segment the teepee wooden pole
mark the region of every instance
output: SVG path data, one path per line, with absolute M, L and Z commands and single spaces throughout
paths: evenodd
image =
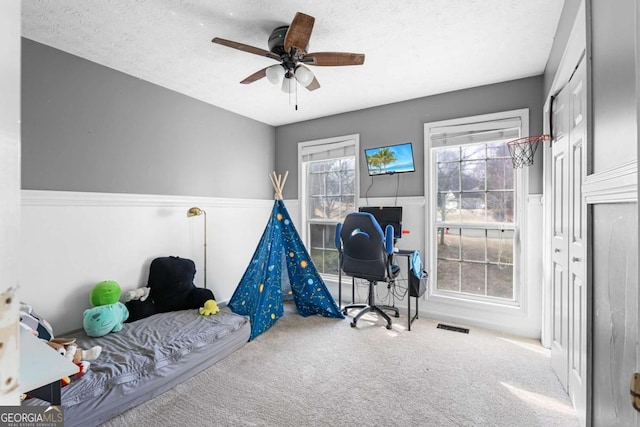
M 288 175 L 288 171 L 285 172 L 284 179 L 281 175 L 277 175 L 274 170 L 269 176 L 275 191 L 275 195 L 274 196 L 276 200 L 282 200 L 283 197 L 282 192 Z
M 276 191 L 276 197 L 277 195 L 277 187 L 274 176 L 275 174 L 275 172 L 271 172 L 273 173 L 269 174 L 269 178 L 275 191 Z

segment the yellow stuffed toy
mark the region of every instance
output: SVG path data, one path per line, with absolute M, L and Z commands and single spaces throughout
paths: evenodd
M 209 316 L 209 315 L 218 313 L 220 310 L 215 300 L 211 299 L 205 301 L 204 306 L 199 309 L 200 314 L 205 316 Z

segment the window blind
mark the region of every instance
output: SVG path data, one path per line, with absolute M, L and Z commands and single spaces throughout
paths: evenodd
M 509 119 L 492 121 L 454 126 L 448 126 L 431 129 L 430 136 L 432 147 L 453 146 L 462 145 L 472 143 L 477 143 L 500 140 L 512 140 L 520 137 L 521 119 Z
M 355 143 L 352 139 L 347 141 L 344 141 L 314 145 L 301 146 L 300 152 L 301 160 L 306 163 L 306 162 L 331 159 L 340 158 L 350 156 L 355 156 Z

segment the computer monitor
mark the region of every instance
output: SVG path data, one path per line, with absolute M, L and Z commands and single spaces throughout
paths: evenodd
M 371 207 L 360 207 L 358 211 L 369 213 L 373 215 L 383 230 L 384 231 L 387 225 L 392 225 L 394 229 L 394 239 L 400 239 L 402 236 L 402 207 L 394 206 L 387 206 L 375 207 L 369 206 Z

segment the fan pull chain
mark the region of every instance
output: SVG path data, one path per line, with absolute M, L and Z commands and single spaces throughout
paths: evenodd
M 298 85 L 296 79 L 295 81 L 295 77 L 291 77 L 288 82 L 289 85 L 294 84 L 294 91 L 292 91 L 288 90 L 289 98 L 289 105 L 291 105 L 292 101 L 292 93 L 295 98 L 294 99 L 295 104 L 294 107 L 297 112 L 298 108 Z

